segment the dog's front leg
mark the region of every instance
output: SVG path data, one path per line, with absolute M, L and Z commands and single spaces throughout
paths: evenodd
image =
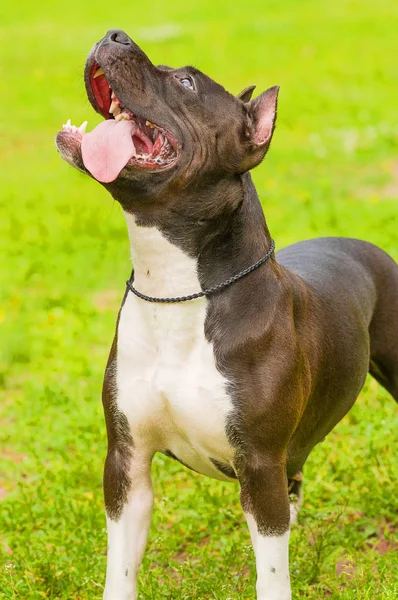
M 107 516 L 108 542 L 108 550 L 106 583 L 104 595 L 104 600 L 137 600 L 137 579 L 138 571 L 146 545 L 153 507 L 153 491 L 150 472 L 152 456 L 133 448 L 118 445 L 109 451 L 105 465 L 104 481 L 105 501 Z
M 289 530 L 289 503 L 285 464 L 275 464 L 271 459 L 263 459 L 260 464 L 254 464 L 248 460 L 239 468 L 239 476 L 241 487 L 241 502 L 248 524 L 255 554 L 257 574 L 257 600 L 291 600 L 291 594 L 288 559 Z

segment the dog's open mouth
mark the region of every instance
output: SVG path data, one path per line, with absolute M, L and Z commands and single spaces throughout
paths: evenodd
M 174 164 L 177 158 L 177 143 L 173 136 L 159 126 L 147 120 L 145 116 L 134 114 L 120 102 L 108 83 L 104 70 L 95 62 L 91 68 L 90 83 L 98 111 L 104 116 L 105 121 L 99 124 L 93 131 L 86 133 L 87 122 L 83 123 L 79 128 L 72 125 L 70 120 L 62 127 L 62 131 L 81 139 L 81 149 L 82 159 L 85 167 L 99 182 L 108 183 L 114 181 L 123 169 L 129 164 L 153 170 L 166 168 Z

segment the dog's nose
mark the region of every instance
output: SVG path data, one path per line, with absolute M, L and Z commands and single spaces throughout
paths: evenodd
M 115 30 L 109 30 L 106 36 L 107 39 L 111 42 L 124 45 L 130 45 L 133 43 L 130 37 L 123 31 L 114 29 Z

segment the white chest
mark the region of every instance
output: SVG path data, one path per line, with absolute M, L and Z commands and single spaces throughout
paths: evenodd
M 130 292 L 121 311 L 118 332 L 116 379 L 118 408 L 128 417 L 135 445 L 140 445 L 152 452 L 169 450 L 182 462 L 201 473 L 221 479 L 226 479 L 216 468 L 211 459 L 231 466 L 233 458 L 233 449 L 228 442 L 225 431 L 227 418 L 233 407 L 226 391 L 227 381 L 216 368 L 212 345 L 204 337 L 204 325 L 207 301 L 203 299 L 177 304 L 152 304 L 139 299 Z M 145 243 L 146 255 L 141 251 L 139 257 L 134 256 L 135 247 L 132 241 L 133 258 L 136 272 L 134 285 L 143 293 L 159 296 L 189 294 L 199 289 L 195 262 L 166 240 L 156 230 L 139 228 L 127 218 L 131 237 L 139 244 Z

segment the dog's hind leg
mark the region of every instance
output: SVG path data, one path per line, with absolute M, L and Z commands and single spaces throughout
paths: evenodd
M 370 350 L 371 354 L 370 359 L 369 372 L 392 396 L 398 403 L 398 284 L 396 300 L 397 308 L 396 307 L 395 317 L 390 309 L 390 317 L 381 318 L 376 314 L 370 326 Z
M 372 376 L 392 395 L 394 399 L 398 402 L 398 357 L 396 365 L 389 364 L 389 361 L 382 362 L 376 359 L 371 360 L 370 365 L 369 371 Z
M 386 263 L 380 274 L 384 278 L 379 282 L 378 297 L 373 317 L 369 328 L 370 338 L 370 361 L 369 372 L 394 398 L 398 403 L 398 266 L 389 257 L 383 258 Z
M 269 461 L 264 461 L 263 465 L 254 467 L 248 463 L 240 469 L 239 478 L 241 486 L 241 502 L 249 528 L 255 554 L 257 574 L 257 600 L 291 600 L 291 595 L 288 557 L 288 547 L 290 534 L 289 519 L 289 503 L 285 465 L 274 465 Z
M 299 471 L 294 477 L 288 480 L 289 506 L 290 504 L 290 525 L 296 525 L 298 520 L 298 516 L 303 502 L 303 480 L 302 471 Z
M 105 480 L 109 479 L 109 486 L 105 485 L 105 501 L 107 512 L 108 546 L 108 555 L 106 581 L 104 600 L 136 600 L 137 596 L 136 586 L 138 570 L 145 550 L 153 507 L 153 492 L 150 471 L 151 457 L 140 453 L 134 448 L 128 470 L 126 473 L 118 450 L 108 457 L 105 466 Z M 123 504 L 118 504 L 122 498 Z

